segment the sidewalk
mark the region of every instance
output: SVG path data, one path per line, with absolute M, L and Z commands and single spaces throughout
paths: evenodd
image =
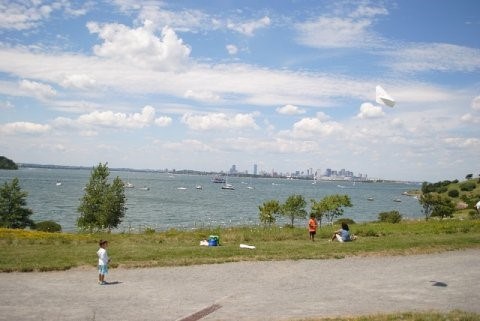
M 269 262 L 248 262 L 182 267 L 135 269 L 111 269 L 106 279 L 112 284 L 102 286 L 97 284 L 97 271 L 92 268 L 57 272 L 35 273 L 0 273 L 0 320 L 86 320 L 90 321 L 119 320 L 133 321 L 152 320 L 284 320 L 312 316 L 342 316 L 388 312 L 432 310 L 447 311 L 454 309 L 480 313 L 480 250 L 468 250 L 429 255 L 363 258 L 352 258 L 333 260 L 312 260 Z

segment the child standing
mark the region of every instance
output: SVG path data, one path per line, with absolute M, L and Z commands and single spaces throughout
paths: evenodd
M 310 240 L 313 241 L 314 241 L 315 236 L 318 224 L 317 222 L 314 214 L 311 214 L 310 217 L 309 224 L 308 224 Z
M 98 259 L 99 277 L 99 284 L 102 285 L 108 284 L 107 283 L 104 279 L 105 279 L 105 275 L 108 274 L 108 264 L 110 260 L 107 253 L 108 241 L 104 240 L 100 240 L 99 243 L 100 248 L 97 252 Z

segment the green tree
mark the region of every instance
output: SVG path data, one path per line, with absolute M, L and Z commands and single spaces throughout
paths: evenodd
M 0 169 L 17 170 L 18 168 L 17 164 L 11 160 L 3 156 L 0 156 Z
M 350 198 L 348 195 L 342 195 L 336 194 L 327 196 L 318 202 L 314 200 L 311 200 L 312 204 L 311 209 L 311 213 L 313 213 L 319 222 L 319 225 L 321 225 L 321 221 L 324 216 L 328 222 L 332 223 L 335 218 L 342 215 L 344 211 L 343 207 L 350 207 L 352 206 Z
M 14 178 L 11 183 L 5 182 L 2 188 L 0 186 L 0 226 L 8 228 L 24 228 L 28 226 L 33 226 L 34 222 L 29 217 L 33 213 L 31 209 L 25 208 L 26 204 L 25 198 L 27 197 L 28 193 L 21 190 L 18 178 Z
M 448 217 L 452 217 L 455 210 L 455 205 L 453 201 L 449 198 L 438 194 L 428 193 L 421 195 L 419 201 L 424 211 L 425 219 L 427 220 L 431 217 L 438 217 L 442 218 Z
M 124 182 L 118 177 L 113 180 L 112 184 L 108 183 L 108 178 L 110 173 L 106 163 L 101 165 L 101 162 L 98 166 L 93 168 L 88 184 L 86 185 L 85 192 L 78 210 L 81 216 L 77 219 L 77 226 L 82 229 L 87 230 L 101 230 L 106 229 L 109 231 L 119 225 L 126 212 L 126 202 Z
M 303 196 L 294 194 L 288 197 L 285 203 L 281 206 L 280 210 L 280 214 L 290 219 L 291 221 L 291 226 L 293 227 L 295 217 L 296 218 L 305 218 L 307 214 L 305 209 L 306 205 L 306 202 Z
M 265 202 L 260 206 L 259 207 L 259 216 L 260 222 L 261 222 L 265 225 L 270 225 L 275 223 L 276 219 L 275 215 L 279 214 L 280 212 L 280 205 L 278 201 L 276 200 L 270 200 Z

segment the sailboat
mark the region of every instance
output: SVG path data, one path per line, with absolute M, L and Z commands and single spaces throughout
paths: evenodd
M 229 184 L 228 181 L 228 174 L 225 178 L 225 181 L 221 188 L 222 189 L 230 190 L 234 190 L 235 188 L 234 189 L 233 185 Z

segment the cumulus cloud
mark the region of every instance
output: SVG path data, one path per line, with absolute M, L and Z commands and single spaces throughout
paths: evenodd
M 26 30 L 35 27 L 40 24 L 43 20 L 48 18 L 53 10 L 53 8 L 49 5 L 42 4 L 42 1 L 23 2 L 13 1 L 1 1 L 0 6 L 0 29 L 5 29 Z
M 34 81 L 27 80 L 23 79 L 25 80 L 20 81 L 19 85 L 20 89 L 26 93 L 27 95 L 31 95 L 35 97 L 40 99 L 44 99 L 52 97 L 56 95 L 57 94 L 55 90 L 49 85 Z
M 95 83 L 96 83 L 95 79 L 94 79 L 88 75 L 84 74 L 71 74 L 73 75 L 68 75 L 62 80 L 60 84 L 64 87 L 66 88 L 87 89 L 94 87 Z
M 234 55 L 238 53 L 238 49 L 237 46 L 236 46 L 232 44 L 227 44 L 229 45 L 226 45 L 227 52 L 231 55 Z
M 280 134 L 286 136 L 292 136 L 296 138 L 301 138 L 305 139 L 310 138 L 316 138 L 325 137 L 333 134 L 342 130 L 341 124 L 334 121 L 326 121 L 324 113 L 320 113 L 319 117 L 310 117 L 304 118 L 297 122 L 292 125 L 292 130 L 286 131 L 281 132 Z
M 472 113 L 467 113 L 461 117 L 461 121 L 465 123 L 478 124 L 480 124 L 480 117 L 470 114 Z
M 119 128 L 142 128 L 147 126 L 153 123 L 155 119 L 155 109 L 150 106 L 145 106 L 140 113 L 127 114 L 125 113 L 115 113 L 111 111 L 107 111 L 101 112 L 97 111 L 87 114 L 83 115 L 78 118 L 78 123 L 86 125 L 95 126 L 101 126 Z
M 290 115 L 296 115 L 303 114 L 306 112 L 305 110 L 298 107 L 298 106 L 287 104 L 287 105 L 280 107 L 279 106 L 276 110 L 279 114 Z
M 26 134 L 43 134 L 48 132 L 52 129 L 50 125 L 45 125 L 29 122 L 15 122 L 11 123 L 0 125 L 0 132 L 5 135 Z
M 362 119 L 375 118 L 379 118 L 384 116 L 385 114 L 380 106 L 376 106 L 370 103 L 367 102 L 362 104 L 360 108 L 360 112 L 357 115 L 357 117 Z
M 94 45 L 94 53 L 99 56 L 128 62 L 142 68 L 153 68 L 159 70 L 175 70 L 183 68 L 185 63 L 187 63 L 191 50 L 188 46 L 184 44 L 182 39 L 179 39 L 173 29 L 167 26 L 163 28 L 161 38 L 158 38 L 154 33 L 154 28 L 151 21 L 146 20 L 143 26 L 133 29 L 121 24 L 107 24 L 101 25 L 94 22 L 90 22 L 86 25 L 91 33 L 97 33 L 104 42 L 100 45 Z
M 172 122 L 172 118 L 167 116 L 164 116 L 156 118 L 154 122 L 157 126 L 161 127 L 165 127 L 171 124 Z
M 264 16 L 263 18 L 256 20 L 238 23 L 232 22 L 228 22 L 227 24 L 227 28 L 235 31 L 247 36 L 253 36 L 256 30 L 262 28 L 268 27 L 270 25 L 271 21 L 269 17 L 268 16 Z
M 182 122 L 187 125 L 190 129 L 197 130 L 227 129 L 258 128 L 255 122 L 255 114 L 237 114 L 232 117 L 227 115 L 223 113 L 212 113 L 204 115 L 195 115 L 188 113 L 182 116 Z

